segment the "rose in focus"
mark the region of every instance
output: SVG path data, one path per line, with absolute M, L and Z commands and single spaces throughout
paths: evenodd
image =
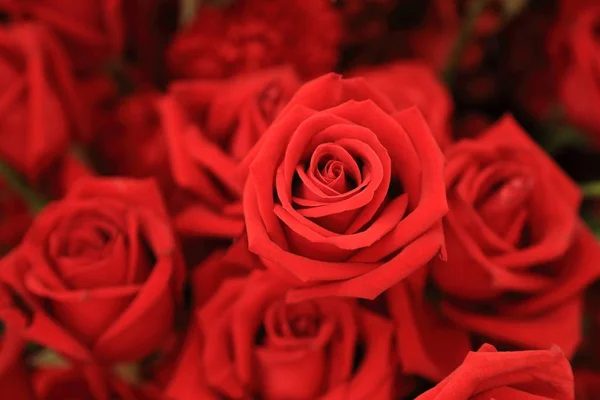
M 423 117 L 415 107 L 398 112 L 389 99 L 369 85 L 363 78 L 343 79 L 331 73 L 306 84 L 296 94 L 270 127 L 245 161 L 247 178 L 243 201 L 249 249 L 260 257 L 267 267 L 291 279 L 306 285 L 291 292 L 289 297 L 297 300 L 309 297 L 334 295 L 370 298 L 375 297 L 425 264 L 434 257 L 443 256 L 443 236 L 441 220 L 447 209 L 443 178 L 443 157 Z

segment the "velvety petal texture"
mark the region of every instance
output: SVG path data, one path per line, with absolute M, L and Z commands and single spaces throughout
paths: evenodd
M 573 374 L 569 363 L 559 348 L 554 347 L 549 350 L 523 351 L 517 352 L 497 352 L 493 346 L 485 344 L 478 351 L 469 353 L 461 366 L 435 387 L 419 396 L 415 400 L 442 400 L 469 399 L 486 400 L 490 399 L 501 400 L 523 399 L 540 400 L 574 400 Z
M 247 177 L 243 202 L 249 249 L 259 256 L 268 268 L 305 285 L 289 293 L 289 299 L 297 300 L 328 295 L 374 298 L 437 256 L 444 253 L 441 220 L 447 209 L 443 178 L 443 157 L 421 113 L 415 107 L 398 112 L 388 98 L 370 86 L 363 78 L 343 79 L 339 75 L 329 74 L 304 85 L 281 113 L 243 163 L 242 180 Z
M 442 302 L 442 311 L 451 319 L 468 330 L 524 348 L 547 348 L 554 344 L 560 345 L 569 357 L 573 355 L 581 336 L 580 296 L 585 288 L 600 275 L 600 246 L 578 216 L 581 194 L 576 184 L 529 138 L 512 118 L 506 116 L 476 139 L 459 141 L 447 150 L 446 181 L 450 211 L 444 221 L 448 261 L 432 260 L 433 279 L 445 296 Z
M 177 306 L 181 304 L 184 267 L 160 194 L 152 181 L 90 178 L 78 181 L 62 201 L 48 206 L 38 217 L 21 244 L 8 257 L 0 272 L 1 277 L 29 309 L 33 320 L 24 333 L 28 339 L 79 361 L 104 360 L 127 362 L 139 360 L 153 354 L 173 331 Z

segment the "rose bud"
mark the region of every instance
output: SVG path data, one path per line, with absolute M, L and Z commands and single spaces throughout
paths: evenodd
M 288 295 L 294 300 L 320 296 L 348 296 L 372 299 L 442 253 L 444 241 L 441 220 L 447 209 L 443 178 L 443 157 L 421 113 L 414 107 L 398 112 L 390 100 L 367 84 L 364 78 L 344 79 L 330 73 L 304 85 L 280 114 L 244 162 L 242 174 L 247 174 L 243 202 L 249 249 L 260 257 L 268 268 L 307 286 L 292 290 Z
M 174 332 L 174 323 L 182 297 L 182 287 L 185 271 L 163 202 L 154 183 L 148 180 L 141 180 L 88 178 L 77 181 L 63 200 L 47 206 L 36 218 L 22 242 L 5 260 L 0 271 L 0 278 L 10 286 L 33 315 L 32 321 L 25 331 L 26 338 L 78 362 L 127 362 L 140 360 L 155 353 Z
M 37 179 L 40 173 L 66 151 L 69 139 L 75 135 L 87 135 L 86 123 L 77 99 L 72 78 L 69 74 L 70 68 L 65 56 L 60 47 L 48 32 L 41 27 L 30 24 L 20 24 L 0 29 L 0 102 L 0 157 L 21 173 L 31 180 Z
M 298 399 L 392 399 L 395 375 L 392 353 L 392 328 L 387 320 L 359 306 L 354 299 L 325 298 L 292 304 L 286 303 L 285 294 L 289 287 L 269 271 L 255 271 L 247 277 L 227 279 L 212 298 L 198 312 L 197 332 L 189 338 L 181 358 L 182 362 L 174 379 L 178 386 L 171 386 L 169 393 L 181 393 L 172 397 L 179 400 L 196 390 L 194 398 L 210 398 L 204 394 L 207 390 L 216 398 L 259 398 L 267 400 Z M 200 363 L 189 362 L 185 360 L 199 360 Z
M 477 351 L 469 353 L 461 366 L 431 390 L 417 397 L 416 400 L 439 400 L 470 399 L 474 400 L 485 399 L 507 400 L 512 399 L 541 399 L 574 400 L 573 375 L 570 364 L 559 348 L 554 347 L 549 350 L 542 350 L 511 352 L 497 352 L 493 346 L 486 344 Z
M 506 117 L 473 140 L 462 140 L 447 149 L 446 183 L 450 210 L 444 221 L 448 262 L 433 259 L 432 264 L 433 279 L 443 295 L 442 312 L 449 318 L 471 332 L 527 349 L 535 348 L 542 349 L 557 343 L 570 358 L 580 340 L 582 319 L 581 295 L 585 287 L 600 275 L 600 246 L 578 216 L 582 196 L 579 188 L 527 135 L 511 117 Z

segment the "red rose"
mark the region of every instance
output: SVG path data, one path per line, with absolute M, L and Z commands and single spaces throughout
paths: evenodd
M 175 76 L 190 78 L 225 78 L 244 72 L 252 72 L 263 68 L 286 64 L 292 64 L 302 76 L 311 78 L 334 70 L 338 57 L 338 48 L 341 38 L 341 25 L 337 14 L 331 9 L 326 1 L 315 1 L 293 0 L 286 1 L 256 0 L 239 0 L 223 10 L 209 6 L 201 7 L 189 29 L 180 31 L 169 47 L 167 54 L 167 62 L 171 71 Z
M 494 399 L 499 400 L 522 399 L 539 399 L 568 400 L 574 399 L 573 386 L 573 374 L 568 361 L 564 356 L 559 348 L 554 347 L 549 350 L 526 351 L 516 352 L 497 352 L 492 345 L 484 345 L 476 352 L 470 352 L 461 366 L 435 387 L 421 395 L 415 400 L 440 400 L 471 399 L 475 400 Z
M 186 375 L 190 376 L 193 368 L 202 368 L 207 383 L 215 395 L 219 394 L 231 398 L 245 398 L 253 395 L 265 400 L 302 399 L 393 399 L 394 363 L 391 356 L 392 336 L 391 325 L 384 319 L 360 307 L 351 299 L 329 298 L 286 304 L 285 299 L 287 285 L 268 272 L 255 271 L 249 277 L 230 279 L 222 284 L 218 291 L 198 313 L 200 327 L 204 341 L 200 356 L 201 367 L 187 364 Z
M 231 80 L 205 80 L 175 82 L 170 89 L 174 99 L 166 98 L 159 104 L 172 175 L 177 187 L 188 191 L 194 195 L 180 207 L 175 216 L 174 223 L 178 230 L 187 234 L 231 237 L 239 235 L 243 228 L 243 219 L 240 199 L 242 191 L 232 173 L 243 158 L 260 138 L 300 85 L 298 78 L 291 68 L 281 68 L 240 76 Z
M 531 141 L 512 118 L 506 117 L 484 133 L 476 140 L 463 140 L 447 149 L 446 183 L 450 210 L 445 219 L 445 230 L 448 262 L 433 261 L 433 278 L 445 296 L 441 310 L 450 318 L 470 331 L 526 348 L 547 348 L 555 343 L 563 348 L 568 357 L 572 355 L 580 339 L 581 313 L 580 293 L 600 274 L 600 248 L 595 239 L 579 219 L 578 213 L 581 197 L 580 189 L 558 168 L 544 151 Z
M 359 72 L 371 85 L 389 97 L 398 110 L 402 110 L 411 106 L 417 106 L 425 118 L 438 144 L 443 148 L 451 143 L 450 125 L 453 108 L 451 95 L 437 76 L 436 72 L 426 64 L 419 62 L 400 62 L 395 64 L 389 64 L 381 67 Z
M 73 135 L 87 133 L 72 81 L 69 75 L 69 68 L 64 55 L 47 31 L 38 26 L 26 24 L 0 29 L 0 88 L 2 103 L 0 110 L 0 156 L 30 179 L 34 179 L 59 156 L 66 151 L 69 138 Z
M 600 71 L 600 40 L 597 34 L 597 27 L 600 22 L 600 7 L 590 7 L 581 11 L 577 19 L 573 24 L 566 38 L 569 56 L 566 69 L 562 78 L 560 90 L 560 96 L 567 116 L 577 125 L 593 134 L 596 143 L 600 143 L 600 114 L 598 110 L 600 106 L 600 81 L 598 77 L 598 71 Z
M 363 78 L 343 80 L 337 75 L 329 74 L 304 85 L 267 131 L 248 158 L 249 168 L 244 194 L 244 213 L 250 250 L 261 257 L 267 267 L 303 281 L 312 287 L 293 290 L 289 296 L 297 300 L 308 297 L 333 295 L 373 298 L 406 277 L 443 251 L 443 235 L 440 220 L 447 210 L 443 179 L 443 157 L 421 114 L 414 108 L 398 112 L 387 98 L 369 86 Z
M 26 338 L 78 361 L 135 361 L 148 356 L 158 349 L 173 332 L 174 319 L 181 296 L 184 267 L 158 190 L 152 182 L 121 179 L 99 179 L 89 178 L 77 182 L 62 201 L 48 206 L 39 214 L 19 247 L 6 259 L 0 272 L 3 280 L 9 284 L 33 314 L 33 320 L 24 333 Z
M 32 20 L 47 26 L 61 40 L 74 64 L 78 68 L 90 69 L 111 58 L 119 57 L 124 43 L 121 10 L 121 0 L 79 0 L 74 2 L 70 0 L 0 0 L 0 10 L 3 10 L 16 20 Z

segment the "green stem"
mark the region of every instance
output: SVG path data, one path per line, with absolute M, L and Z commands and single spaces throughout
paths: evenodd
M 27 203 L 28 207 L 33 213 L 37 213 L 45 207 L 47 203 L 43 196 L 30 187 L 22 177 L 7 164 L 2 160 L 0 160 L 0 175 L 7 185 Z
M 591 182 L 583 184 L 581 186 L 585 197 L 596 198 L 600 198 L 600 181 L 593 181 L 595 182 Z
M 451 86 L 454 80 L 460 59 L 466 48 L 472 35 L 477 19 L 491 0 L 472 0 L 469 4 L 468 12 L 462 25 L 458 36 L 455 41 L 443 72 L 443 76 L 446 83 Z

